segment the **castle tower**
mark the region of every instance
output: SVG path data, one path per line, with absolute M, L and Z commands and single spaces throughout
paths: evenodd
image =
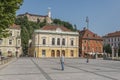
M 51 18 L 51 8 L 48 8 L 48 17 Z

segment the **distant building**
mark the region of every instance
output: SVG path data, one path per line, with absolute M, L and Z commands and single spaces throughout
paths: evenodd
M 62 53 L 65 57 L 73 58 L 74 57 L 78 57 L 78 40 L 79 36 L 78 32 L 73 32 L 70 30 L 62 26 L 50 25 L 46 26 L 45 26 L 40 30 L 35 30 L 33 35 L 32 42 L 32 48 L 33 52 L 31 53 L 35 53 L 32 55 L 35 57 L 60 57 Z
M 109 44 L 110 44 L 111 48 L 113 47 L 114 48 L 114 52 L 117 53 L 118 53 L 118 46 L 120 43 L 120 31 L 116 31 L 116 32 L 109 33 L 104 36 L 103 37 L 103 41 L 104 45 Z
M 51 22 L 52 24 L 51 13 L 50 9 L 48 9 L 48 14 L 46 15 L 42 15 L 32 14 L 28 13 L 28 12 L 24 14 L 20 14 L 17 16 L 18 18 L 21 17 L 25 17 L 26 16 L 27 17 L 29 21 L 38 22 L 44 22 L 45 21 L 50 24 Z
M 9 30 L 9 32 L 10 36 L 6 38 L 2 38 L 0 41 L 0 51 L 1 51 L 3 56 L 15 56 L 19 57 L 22 53 L 21 41 L 21 37 L 20 36 L 21 30 L 19 25 L 17 25 L 13 24 L 15 25 L 10 26 L 8 30 Z
M 102 55 L 103 51 L 103 41 L 102 37 L 101 37 L 96 34 L 85 28 L 83 30 L 79 31 L 79 56 L 84 57 L 88 56 L 86 55 L 92 56 L 96 54 L 98 54 Z

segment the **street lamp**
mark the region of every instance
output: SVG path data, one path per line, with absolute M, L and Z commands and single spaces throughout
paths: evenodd
M 112 59 L 114 59 L 114 46 L 112 46 Z

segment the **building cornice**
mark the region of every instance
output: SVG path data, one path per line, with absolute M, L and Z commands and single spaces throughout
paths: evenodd
M 62 34 L 71 35 L 77 35 L 78 37 L 79 33 L 77 32 L 67 32 L 57 31 L 45 30 L 35 30 L 34 33 L 42 33 L 49 34 L 53 34 L 64 35 Z

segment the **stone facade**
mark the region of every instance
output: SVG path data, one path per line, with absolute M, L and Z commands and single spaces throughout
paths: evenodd
M 19 57 L 22 53 L 21 40 L 20 34 L 21 32 L 20 26 L 13 24 L 15 25 L 10 26 L 8 30 L 9 30 L 9 32 L 10 36 L 6 38 L 2 38 L 0 42 L 0 51 L 2 52 L 2 56 L 15 56 Z
M 44 22 L 46 19 L 46 22 L 50 24 L 51 22 L 52 24 L 51 13 L 49 9 L 48 14 L 49 15 L 42 16 L 44 15 L 31 14 L 30 13 L 20 14 L 17 16 L 17 18 L 26 16 L 27 17 L 29 21 L 38 22 Z
M 33 35 L 32 44 L 32 48 L 33 52 L 32 52 L 34 57 L 60 57 L 62 53 L 65 57 L 67 57 L 71 58 L 78 57 L 78 42 L 79 38 L 78 40 L 79 33 L 77 32 L 73 32 L 62 26 L 45 26 L 40 30 L 35 30 Z

